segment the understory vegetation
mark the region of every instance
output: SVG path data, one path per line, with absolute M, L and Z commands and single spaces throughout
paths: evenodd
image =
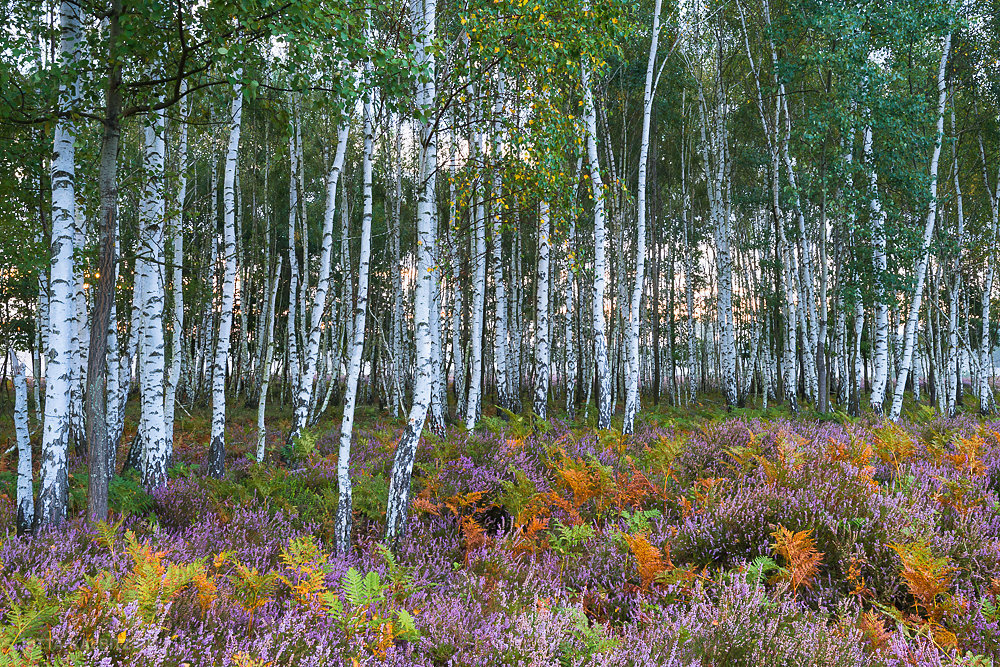
M 118 477 L 111 488 L 112 518 L 95 526 L 84 521 L 86 475 L 82 459 L 71 463 L 71 518 L 63 528 L 16 536 L 11 456 L 4 457 L 2 518 L 0 665 L 309 665 L 990 665 L 1000 650 L 1000 424 L 967 417 L 904 420 L 900 425 L 849 419 L 788 418 L 777 412 L 741 411 L 721 418 L 710 405 L 689 410 L 649 412 L 633 437 L 575 422 L 487 416 L 475 432 L 449 428 L 443 438 L 426 433 L 417 452 L 407 537 L 394 554 L 381 545 L 392 454 L 404 424 L 366 413 L 352 456 L 355 549 L 346 557 L 335 557 L 331 543 L 336 515 L 337 423 L 325 421 L 308 433 L 282 463 L 253 461 L 256 440 L 251 416 L 236 413 L 228 429 L 229 473 L 221 480 L 201 474 L 209 421 L 197 415 L 179 421 L 169 482 L 149 496 L 135 477 Z M 277 415 L 270 438 L 286 430 Z

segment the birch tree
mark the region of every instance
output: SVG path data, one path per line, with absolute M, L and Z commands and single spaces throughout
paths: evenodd
M 634 421 L 639 408 L 639 358 L 640 308 L 645 276 L 647 195 L 647 165 L 649 152 L 650 132 L 654 91 L 654 71 L 657 55 L 660 25 L 661 0 L 655 0 L 653 12 L 652 35 L 645 76 L 638 174 L 637 199 L 636 273 L 628 313 L 628 352 L 629 370 L 623 427 L 623 432 L 631 434 L 634 430 Z
M 536 282 L 535 353 L 535 379 L 533 409 L 536 415 L 543 419 L 547 417 L 550 354 L 549 339 L 549 270 L 551 241 L 550 236 L 549 204 L 543 200 L 539 205 L 538 252 Z
M 362 354 L 364 349 L 368 300 L 371 236 L 373 212 L 373 178 L 372 169 L 374 134 L 373 92 L 370 88 L 372 67 L 370 60 L 366 64 L 366 86 L 370 87 L 365 93 L 363 109 L 362 204 L 362 228 L 360 241 L 356 304 L 352 315 L 354 319 L 353 339 L 350 343 L 350 359 L 347 371 L 347 382 L 337 461 L 338 501 L 335 528 L 335 541 L 337 552 L 343 555 L 349 552 L 350 547 L 352 516 L 352 493 L 350 475 L 350 465 L 351 443 L 359 377 L 361 373 Z M 346 144 L 346 131 L 341 139 L 341 144 Z
M 916 281 L 905 326 L 902 357 L 896 380 L 890 417 L 894 421 L 899 418 L 902 408 L 903 395 L 912 364 L 916 329 L 922 300 L 930 247 L 937 215 L 938 198 L 938 170 L 944 137 L 944 119 L 947 97 L 946 71 L 952 43 L 952 33 L 950 30 L 943 39 L 942 53 L 937 74 L 937 118 L 934 148 L 930 164 L 930 199 L 915 271 Z M 950 7 L 954 11 L 955 1 L 951 0 Z
M 74 361 L 71 330 L 75 328 L 77 319 L 74 292 L 76 222 L 75 183 L 75 128 L 69 118 L 61 117 L 55 125 L 53 155 L 51 161 L 51 236 L 48 290 L 48 318 L 50 323 L 45 362 L 45 414 L 43 428 L 40 473 L 40 486 L 35 523 L 41 527 L 60 524 L 66 516 L 68 495 L 68 478 L 67 457 L 69 442 L 70 386 Z M 81 18 L 82 9 L 74 2 L 62 0 L 59 10 L 60 33 L 59 48 L 60 63 L 72 72 L 79 64 L 82 35 Z M 60 107 L 66 111 L 71 109 L 82 81 L 78 76 L 75 82 L 60 86 Z
M 417 258 L 416 291 L 413 314 L 416 348 L 416 368 L 412 404 L 404 432 L 397 445 L 390 482 L 386 518 L 386 541 L 394 545 L 405 532 L 413 465 L 416 451 L 429 408 L 433 359 L 431 347 L 430 312 L 433 292 L 437 287 L 437 274 L 434 269 L 435 243 L 434 209 L 436 205 L 435 176 L 437 163 L 435 126 L 429 113 L 436 105 L 435 57 L 432 45 L 436 35 L 436 0 L 420 0 L 412 5 L 418 53 L 418 62 L 427 72 L 418 85 L 417 105 L 426 115 L 421 124 L 420 186 L 417 205 Z
M 595 370 L 598 389 L 597 403 L 598 407 L 598 429 L 609 429 L 612 414 L 611 377 L 609 367 L 604 306 L 606 278 L 606 226 L 604 189 L 597 146 L 597 118 L 590 78 L 590 65 L 585 60 L 582 66 L 583 114 L 586 136 L 586 144 L 593 203 L 594 227 L 594 279 L 592 313 Z
M 226 379 L 230 348 L 230 336 L 232 327 L 236 272 L 236 251 L 235 218 L 236 214 L 235 189 L 242 124 L 243 97 L 242 84 L 235 83 L 230 114 L 230 129 L 225 160 L 223 195 L 224 237 L 224 269 L 217 344 L 213 365 L 212 382 L 212 427 L 210 447 L 206 464 L 208 472 L 213 477 L 220 478 L 225 474 Z M 243 74 L 239 70 L 236 74 L 237 81 Z

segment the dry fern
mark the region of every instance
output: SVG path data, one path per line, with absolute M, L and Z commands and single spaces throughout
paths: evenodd
M 515 531 L 507 549 L 516 555 L 520 555 L 529 552 L 534 553 L 541 547 L 537 540 L 537 536 L 543 531 L 547 530 L 549 525 L 549 518 L 541 518 L 536 515 L 531 517 L 529 522 Z
M 815 541 L 811 536 L 811 529 L 794 532 L 789 530 L 780 524 L 772 534 L 775 540 L 771 547 L 775 553 L 785 559 L 787 565 L 777 577 L 788 581 L 794 595 L 801 586 L 811 587 L 812 581 L 818 572 L 818 567 L 824 555 L 815 548 Z
M 906 544 L 889 544 L 900 558 L 902 568 L 900 574 L 906 583 L 909 591 L 914 598 L 917 609 L 921 606 L 931 618 L 939 618 L 944 611 L 938 603 L 938 597 L 946 595 L 951 584 L 952 576 L 956 570 L 950 566 L 946 557 L 935 558 L 925 542 L 913 542 Z
M 592 482 L 591 477 L 586 471 L 573 468 L 568 469 L 562 469 L 558 471 L 564 481 L 566 486 L 572 494 L 574 504 L 578 507 L 597 494 Z
M 858 621 L 858 627 L 865 639 L 873 650 L 877 651 L 884 648 L 892 637 L 892 633 L 886 628 L 884 619 L 873 611 L 869 610 L 861 615 Z
M 669 552 L 664 559 L 663 553 L 649 542 L 646 536 L 642 534 L 632 535 L 625 534 L 624 539 L 636 560 L 639 573 L 643 587 L 648 587 L 657 577 L 661 573 L 667 569 L 669 564 Z
M 472 517 L 467 516 L 462 518 L 461 523 L 461 528 L 465 549 L 465 560 L 467 565 L 469 561 L 470 553 L 474 550 L 483 546 L 487 543 L 488 539 L 482 526 Z
M 970 475 L 979 476 L 985 474 L 986 468 L 981 460 L 981 456 L 983 452 L 984 440 L 979 434 L 970 438 L 958 438 L 955 447 L 956 451 L 949 456 L 952 463 L 957 469 Z

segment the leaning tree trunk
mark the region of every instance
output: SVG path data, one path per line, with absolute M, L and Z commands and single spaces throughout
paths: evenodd
M 322 236 L 320 264 L 313 305 L 309 311 L 309 328 L 302 361 L 302 375 L 296 392 L 293 428 L 289 439 L 294 440 L 307 425 L 310 407 L 313 397 L 320 343 L 321 323 L 326 310 L 327 295 L 329 291 L 333 242 L 333 227 L 335 215 L 335 204 L 338 184 L 344 161 L 348 136 L 348 123 L 344 121 L 338 131 L 338 143 L 333 162 L 327 178 L 327 193 Z M 308 254 L 308 247 L 304 246 L 304 254 Z
M 373 132 L 373 92 L 368 90 L 364 105 L 364 130 L 362 168 L 363 188 L 362 230 L 360 243 L 356 306 L 353 313 L 354 323 L 350 352 L 350 360 L 347 371 L 347 383 L 337 462 L 338 502 L 335 527 L 335 547 L 339 555 L 346 555 L 350 549 L 352 510 L 352 495 L 350 475 L 350 462 L 352 431 L 365 337 L 367 311 L 372 219 L 373 215 L 372 174 Z M 371 72 L 371 62 L 367 67 L 369 77 Z
M 207 463 L 208 474 L 219 479 L 225 474 L 225 463 L 226 373 L 229 355 L 235 293 L 236 264 L 235 207 L 235 185 L 241 129 L 243 95 L 241 83 L 234 85 L 234 97 L 231 107 L 231 123 L 225 163 L 223 194 L 224 236 L 224 272 L 217 344 L 212 375 L 212 419 L 211 440 Z M 237 79 L 243 75 L 239 70 L 236 74 Z
M 266 451 L 266 432 L 264 420 L 267 396 L 272 373 L 272 368 L 274 348 L 274 339 L 275 307 L 282 269 L 283 257 L 279 254 L 277 260 L 277 265 L 274 272 L 270 278 L 271 283 L 265 317 L 264 331 L 262 337 L 264 348 L 263 360 L 260 371 L 261 379 L 257 410 L 257 439 L 256 458 L 258 462 L 263 462 Z
M 405 532 L 414 459 L 428 411 L 430 399 L 432 366 L 430 319 L 430 308 L 437 275 L 433 265 L 435 242 L 435 198 L 436 142 L 433 120 L 427 119 L 422 122 L 421 134 L 422 146 L 420 165 L 420 192 L 417 204 L 417 283 L 413 317 L 416 347 L 416 364 L 413 400 L 406 427 L 396 449 L 388 494 L 386 518 L 386 542 L 395 546 Z M 423 0 L 414 4 L 414 20 L 420 40 L 418 55 L 419 64 L 426 65 L 430 75 L 418 87 L 418 104 L 425 109 L 433 109 L 436 103 L 435 72 L 435 58 L 431 46 L 435 37 L 436 21 L 436 0 Z
M 902 408 L 903 394 L 912 362 L 915 339 L 915 332 L 922 300 L 930 249 L 937 213 L 937 201 L 938 169 L 944 134 L 944 116 L 947 97 L 946 72 L 953 34 L 949 32 L 945 38 L 937 76 L 938 98 L 936 136 L 930 167 L 930 200 L 916 270 L 916 282 L 905 327 L 903 352 L 897 376 L 890 416 L 893 421 L 898 420 Z
M 640 308 L 645 275 L 646 233 L 647 167 L 649 149 L 649 140 L 654 88 L 654 69 L 658 45 L 660 15 L 662 0 L 655 0 L 651 40 L 645 80 L 642 130 L 638 170 L 636 272 L 628 314 L 628 330 L 627 334 L 629 375 L 627 381 L 625 409 L 623 432 L 631 434 L 634 430 L 634 421 L 639 408 L 639 366 Z

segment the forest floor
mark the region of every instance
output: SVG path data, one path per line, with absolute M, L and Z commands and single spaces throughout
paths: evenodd
M 199 475 L 210 432 L 207 410 L 178 415 L 174 466 L 167 486 L 148 495 L 130 475 L 114 481 L 111 496 L 114 518 L 107 524 L 89 527 L 79 515 L 85 504 L 86 470 L 75 460 L 69 525 L 43 534 L 16 536 L 13 526 L 15 452 L 9 450 L 9 416 L 0 423 L 0 593 L 0 665 L 272 666 L 295 665 L 887 665 L 993 665 L 1000 647 L 1000 426 L 968 416 L 942 420 L 916 408 L 900 426 L 838 415 L 834 418 L 749 409 L 727 414 L 712 402 L 646 411 L 632 438 L 577 422 L 486 417 L 474 433 L 451 427 L 443 438 L 425 434 L 416 461 L 409 533 L 392 556 L 380 543 L 392 456 L 402 425 L 368 410 L 359 415 L 351 466 L 354 483 L 354 552 L 347 558 L 334 557 L 331 543 L 336 504 L 337 418 L 326 420 L 301 438 L 288 463 L 254 463 L 255 416 L 247 408 L 233 408 L 228 432 L 229 474 L 220 481 Z M 278 410 L 269 422 L 269 452 L 280 450 L 289 417 Z

